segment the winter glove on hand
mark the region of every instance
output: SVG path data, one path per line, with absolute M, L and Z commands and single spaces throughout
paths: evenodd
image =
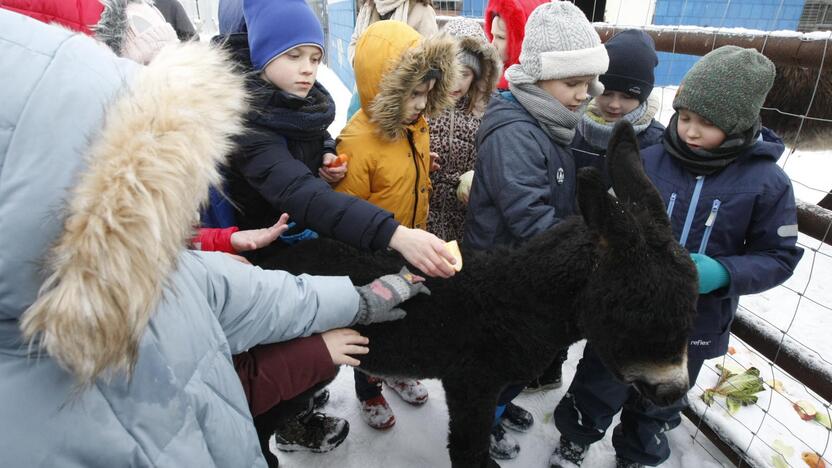
M 691 253 L 691 258 L 694 262 L 699 276 L 699 293 L 704 294 L 708 293 L 726 286 L 730 283 L 730 276 L 727 270 L 721 263 L 706 255 L 695 253 Z
M 430 290 L 421 282 L 425 279 L 409 272 L 405 266 L 398 274 L 385 275 L 367 285 L 356 288 L 360 296 L 359 309 L 355 323 L 366 325 L 371 323 L 389 321 L 404 318 L 407 313 L 403 310 L 396 308 L 396 306 L 422 292 L 430 295 Z

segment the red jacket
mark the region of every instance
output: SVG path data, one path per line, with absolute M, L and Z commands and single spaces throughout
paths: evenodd
M 28 16 L 46 23 L 58 23 L 73 30 L 89 35 L 93 34 L 91 29 L 99 20 L 104 7 L 100 0 L 0 0 L 0 8 L 10 10 Z
M 253 417 L 260 415 L 281 402 L 293 398 L 317 384 L 335 377 L 339 368 L 334 364 L 320 334 L 307 337 L 299 338 L 285 342 L 258 346 L 246 352 L 233 356 L 234 365 L 243 387 Z
M 525 31 L 525 26 L 527 19 L 535 8 L 540 5 L 549 2 L 549 0 L 490 0 L 485 10 L 485 25 L 484 29 L 489 41 L 492 41 L 491 26 L 495 16 L 501 17 L 506 24 L 506 43 L 507 57 L 503 64 L 504 72 L 510 66 L 518 63 Z M 502 75 L 498 84 L 498 89 L 508 89 L 508 83 Z

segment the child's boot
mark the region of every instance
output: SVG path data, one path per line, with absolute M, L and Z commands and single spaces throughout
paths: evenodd
M 325 388 L 315 393 L 312 399 L 312 409 L 317 410 L 321 408 L 328 402 L 330 397 L 330 393 L 328 389 Z
M 569 440 L 561 436 L 559 444 L 550 457 L 549 462 L 549 468 L 575 468 L 580 467 L 583 460 L 589 447 L 589 444 L 580 444 Z
M 516 458 L 518 456 L 520 449 L 519 443 L 511 435 L 507 434 L 502 424 L 496 424 L 491 431 L 489 453 L 492 458 L 500 460 L 508 460 Z
M 385 379 L 384 382 L 398 394 L 406 402 L 412 405 L 418 406 L 424 404 L 428 398 L 428 390 L 420 381 L 413 379 Z
M 363 420 L 372 428 L 381 430 L 388 429 L 394 425 L 396 421 L 394 413 L 386 401 L 382 394 L 364 401 L 360 401 L 360 413 Z
M 518 432 L 526 432 L 530 429 L 534 422 L 534 418 L 530 412 L 510 402 L 506 404 L 505 409 L 502 415 L 501 424 L 506 428 Z
M 616 455 L 616 468 L 642 468 L 645 466 L 636 462 L 630 461 Z
M 296 418 L 292 418 L 281 426 L 275 433 L 276 444 L 278 449 L 285 452 L 302 451 L 310 451 L 319 453 L 331 451 L 343 442 L 349 432 L 349 424 L 346 420 L 316 412 L 310 412 L 304 416 Z

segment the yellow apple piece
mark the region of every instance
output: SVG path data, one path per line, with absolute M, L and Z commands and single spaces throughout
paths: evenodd
M 456 261 L 456 263 L 452 265 L 449 263 L 450 266 L 457 271 L 460 271 L 462 268 L 463 262 L 461 253 L 457 241 L 453 239 L 453 241 L 446 242 L 445 247 L 448 252 L 452 254 Z

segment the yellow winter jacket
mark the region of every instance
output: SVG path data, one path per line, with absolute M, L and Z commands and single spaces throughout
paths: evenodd
M 422 229 L 426 227 L 431 186 L 429 176 L 429 134 L 427 122 L 423 116 L 411 125 L 401 124 L 404 117 L 404 102 L 430 69 L 440 70 L 441 75 L 429 95 L 424 115 L 435 115 L 453 104 L 448 96 L 458 73 L 456 61 L 457 46 L 454 40 L 444 35 L 423 40 L 415 30 L 404 23 L 393 21 L 381 21 L 371 25 L 359 39 L 356 50 L 355 73 L 361 108 L 348 123 L 337 139 L 337 153 L 349 155 L 348 174 L 336 185 L 335 190 L 357 196 L 393 213 L 396 219 L 403 225 Z

